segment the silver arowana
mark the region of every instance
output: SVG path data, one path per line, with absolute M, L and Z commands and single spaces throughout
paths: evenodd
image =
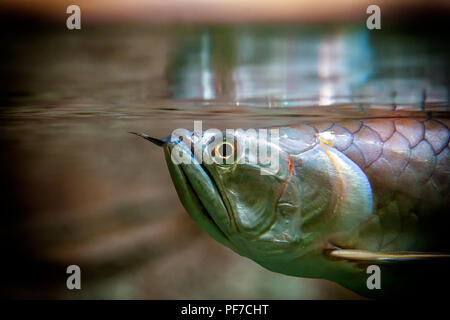
M 448 220 L 447 216 L 449 183 L 449 128 L 446 120 L 400 118 L 392 119 L 352 120 L 340 122 L 320 122 L 280 128 L 279 153 L 280 170 L 274 175 L 260 175 L 260 165 L 245 163 L 224 164 L 197 162 L 191 150 L 197 144 L 217 158 L 231 157 L 233 152 L 223 155 L 222 139 L 202 139 L 191 132 L 177 140 L 158 140 L 143 134 L 138 134 L 164 147 L 167 163 L 178 194 L 185 208 L 200 227 L 218 241 L 241 255 L 249 258 L 270 270 L 292 276 L 322 278 L 337 282 L 363 295 L 384 297 L 401 294 L 415 294 L 435 282 L 440 279 L 438 273 L 448 265 Z M 382 274 L 382 290 L 368 290 L 366 283 L 367 276 L 366 267 L 372 264 L 380 265 Z M 193 163 L 176 165 L 171 160 L 171 151 L 175 145 L 181 146 L 185 153 L 193 159 Z

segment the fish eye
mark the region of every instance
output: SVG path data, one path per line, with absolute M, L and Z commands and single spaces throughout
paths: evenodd
M 234 143 L 231 143 L 227 141 L 225 141 L 215 146 L 214 151 L 214 155 L 218 158 L 223 159 L 227 159 L 233 156 L 235 151 L 235 147 Z

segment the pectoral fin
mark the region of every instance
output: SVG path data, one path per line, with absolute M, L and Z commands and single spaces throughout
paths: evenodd
M 450 254 L 432 253 L 410 252 L 375 252 L 362 250 L 342 249 L 331 249 L 325 253 L 334 259 L 347 260 L 355 262 L 376 263 L 393 263 L 411 261 L 432 261 L 443 260 L 450 261 Z

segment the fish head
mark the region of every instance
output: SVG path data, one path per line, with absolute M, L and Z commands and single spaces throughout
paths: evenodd
M 263 245 L 258 239 L 264 235 L 276 221 L 277 203 L 283 188 L 283 183 L 288 173 L 288 167 L 284 159 L 285 155 L 280 149 L 275 137 L 266 131 L 260 132 L 253 130 L 237 130 L 232 133 L 223 133 L 217 130 L 208 130 L 199 135 L 191 131 L 185 131 L 172 135 L 165 147 L 167 164 L 172 175 L 175 186 L 180 185 L 178 194 L 188 212 L 194 217 L 199 212 L 209 220 L 211 224 L 202 224 L 211 235 L 221 234 L 227 240 L 226 245 L 243 255 L 250 256 L 265 254 L 269 254 L 272 248 L 267 243 Z M 193 209 L 192 202 L 197 204 Z M 215 228 L 213 233 L 208 231 Z
M 361 224 L 366 221 L 372 210 L 372 203 L 370 186 L 363 172 L 347 158 L 329 146 L 316 143 L 306 145 L 299 141 L 299 148 L 295 151 L 291 142 L 287 148 L 276 131 L 235 130 L 227 133 L 211 129 L 199 134 L 189 130 L 174 131 L 171 137 L 165 138 L 163 144 L 167 165 L 179 197 L 186 210 L 201 228 L 220 243 L 274 271 L 297 276 L 316 276 L 318 258 L 321 263 L 334 263 L 323 259 L 321 254 L 329 240 L 345 241 L 356 235 Z

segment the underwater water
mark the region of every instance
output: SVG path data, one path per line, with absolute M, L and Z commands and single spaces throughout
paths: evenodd
M 4 220 L 1 226 L 2 267 L 8 276 L 3 279 L 2 295 L 23 298 L 254 299 L 360 298 L 355 293 L 327 280 L 294 278 L 271 272 L 215 242 L 192 221 L 179 202 L 160 149 L 131 135 L 129 131 L 144 132 L 159 138 L 167 136 L 176 128 L 192 129 L 194 120 L 203 120 L 203 128 L 253 128 L 298 124 L 310 121 L 330 121 L 384 117 L 448 118 L 448 44 L 425 35 L 414 35 L 402 29 L 376 34 L 353 26 L 217 27 L 93 27 L 77 32 L 46 27 L 35 30 L 25 29 L 5 36 L 6 50 L 3 54 L 0 122 L 2 205 Z M 82 291 L 69 291 L 66 287 L 66 267 L 73 264 L 80 265 L 82 272 Z

